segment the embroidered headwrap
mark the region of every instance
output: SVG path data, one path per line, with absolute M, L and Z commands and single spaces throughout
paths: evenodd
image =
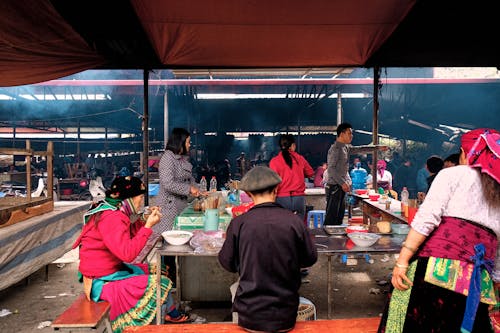
M 461 142 L 462 149 L 464 150 L 469 166 L 480 169 L 481 172 L 489 175 L 499 183 L 500 183 L 500 133 L 494 129 L 480 128 L 468 132 L 462 135 Z
M 124 177 L 116 177 L 113 181 L 110 189 L 106 191 L 106 197 L 109 197 L 113 199 L 119 199 L 123 200 L 129 198 L 131 198 L 146 192 L 146 188 L 143 182 L 139 178 L 131 176 L 126 176 Z
M 88 222 L 91 216 L 99 212 L 106 210 L 115 210 L 119 209 L 128 216 L 136 213 L 140 207 L 135 207 L 132 198 L 145 193 L 146 192 L 146 188 L 144 184 L 139 178 L 131 176 L 119 176 L 114 179 L 112 183 L 111 188 L 106 191 L 106 198 L 103 200 L 93 204 L 90 208 L 84 215 L 84 224 Z
M 387 164 L 385 161 L 386 160 L 378 160 L 377 163 L 377 170 L 379 170 L 379 174 L 383 177 L 384 171 L 386 170 Z

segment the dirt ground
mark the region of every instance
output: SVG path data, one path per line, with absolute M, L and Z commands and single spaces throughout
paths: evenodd
M 0 292 L 0 312 L 3 308 L 13 313 L 0 318 L 0 333 L 54 332 L 50 327 L 42 327 L 48 324 L 67 308 L 82 290 L 82 286 L 77 281 L 77 258 L 70 254 L 69 258 L 64 257 L 60 260 L 67 263 L 49 264 L 48 281 L 45 281 L 45 269 L 42 269 L 31 276 L 28 280 Z M 345 318 L 378 316 L 383 310 L 385 303 L 386 293 L 389 289 L 389 284 L 383 284 L 395 263 L 394 256 L 372 255 L 373 263 L 369 263 L 362 257 L 355 257 L 357 264 L 352 266 L 341 263 L 339 258 L 334 258 L 334 267 L 333 318 Z M 318 319 L 327 319 L 327 260 L 325 256 L 320 256 L 318 262 L 312 267 L 301 288 L 300 294 L 313 302 L 316 306 Z M 189 303 L 192 312 L 205 318 L 209 321 L 231 321 L 230 302 L 204 303 Z

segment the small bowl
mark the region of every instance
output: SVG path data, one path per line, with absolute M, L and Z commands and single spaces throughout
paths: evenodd
M 380 196 L 379 194 L 370 194 L 369 197 L 370 201 L 378 201 L 378 200 Z
M 328 235 L 344 235 L 346 232 L 346 226 L 340 225 L 325 225 L 324 224 L 323 229 Z
M 372 233 L 365 233 L 356 232 L 352 233 L 349 233 L 348 236 L 354 243 L 356 246 L 363 247 L 369 247 L 376 243 L 381 237 L 382 236 Z
M 183 245 L 187 243 L 192 238 L 193 234 L 192 232 L 180 230 L 169 230 L 162 233 L 163 238 L 170 244 L 173 245 Z
M 368 233 L 368 231 L 366 227 L 358 225 L 351 225 L 346 228 L 346 231 L 348 234 L 357 232 L 362 233 Z
M 349 220 L 349 224 L 363 224 L 364 220 L 363 216 L 352 216 Z
M 234 207 L 226 207 L 225 210 L 228 215 L 233 216 L 232 212 L 232 208 Z
M 363 195 L 367 194 L 368 190 L 369 189 L 356 189 L 355 192 L 355 194 L 359 195 Z
M 405 235 L 409 233 L 410 227 L 410 226 L 406 224 L 402 224 L 392 223 L 391 227 L 392 231 L 394 234 L 398 234 Z

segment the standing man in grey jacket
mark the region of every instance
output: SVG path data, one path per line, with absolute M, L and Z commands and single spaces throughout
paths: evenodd
M 365 152 L 376 153 L 376 149 L 383 150 L 387 150 L 388 146 L 376 145 L 366 145 L 354 147 L 350 145 L 353 139 L 353 129 L 351 124 L 347 123 L 342 123 L 337 126 L 337 140 L 329 149 L 327 157 L 327 177 L 325 188 L 326 199 L 327 203 L 326 208 L 325 225 L 342 225 L 345 212 L 345 195 L 351 191 L 352 181 L 349 174 L 349 155 L 351 151 L 358 153 L 367 153 Z
M 326 208 L 325 225 L 342 225 L 345 209 L 345 194 L 350 192 L 352 183 L 349 173 L 349 151 L 353 136 L 352 125 L 348 123 L 342 123 L 337 126 L 337 140 L 329 149 L 327 157 L 327 171 L 328 179 L 326 180 L 325 191 L 327 203 Z

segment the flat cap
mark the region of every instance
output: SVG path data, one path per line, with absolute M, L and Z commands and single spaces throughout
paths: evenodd
M 264 166 L 256 166 L 249 170 L 242 179 L 240 185 L 240 189 L 248 192 L 252 192 L 266 189 L 278 185 L 282 180 L 278 174 L 274 171 L 268 167 Z

